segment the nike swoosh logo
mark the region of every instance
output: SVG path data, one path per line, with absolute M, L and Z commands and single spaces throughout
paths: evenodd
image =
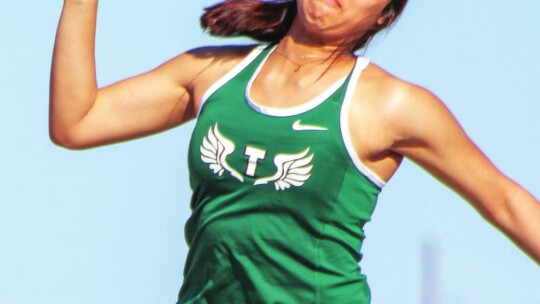
M 305 124 L 301 124 L 301 120 L 298 120 L 294 122 L 292 128 L 296 131 L 324 131 L 328 130 L 328 128 L 319 126 Z

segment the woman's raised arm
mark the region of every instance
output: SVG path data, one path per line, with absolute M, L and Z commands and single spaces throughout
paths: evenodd
M 192 95 L 190 91 L 190 84 L 201 68 L 201 64 L 190 54 L 181 55 L 165 63 L 152 71 L 127 79 L 101 89 L 97 86 L 94 49 L 98 0 L 65 0 L 58 28 L 52 63 L 50 91 L 50 135 L 52 140 L 59 145 L 73 149 L 87 148 L 116 142 L 151 134 L 177 125 L 194 117 Z
M 449 111 L 435 96 L 421 88 L 410 86 L 403 89 L 400 100 L 394 103 L 392 124 L 396 136 L 395 140 L 394 151 L 413 160 L 464 197 L 489 221 L 499 228 L 540 265 L 540 203 L 527 191 L 500 172 L 476 146 L 467 136 Z

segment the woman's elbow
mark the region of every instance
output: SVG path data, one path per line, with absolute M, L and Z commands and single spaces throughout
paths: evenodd
M 499 200 L 485 215 L 486 218 L 503 231 L 512 233 L 520 224 L 520 222 L 524 216 L 523 212 L 527 213 L 527 202 L 531 201 L 531 194 L 521 187 L 513 182 L 511 182 L 509 186 L 505 187 Z
M 70 150 L 82 150 L 88 148 L 88 147 L 84 145 L 82 141 L 78 140 L 77 137 L 72 134 L 73 132 L 66 131 L 65 128 L 54 127 L 52 124 L 49 128 L 49 137 L 52 142 L 56 145 Z

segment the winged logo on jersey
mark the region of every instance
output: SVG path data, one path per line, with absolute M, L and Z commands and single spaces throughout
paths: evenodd
M 207 136 L 203 137 L 203 142 L 200 148 L 201 156 L 202 161 L 208 164 L 215 174 L 222 176 L 225 171 L 229 172 L 234 177 L 243 182 L 244 180 L 243 176 L 229 165 L 226 160 L 227 156 L 234 152 L 235 148 L 235 144 L 227 138 L 219 131 L 217 122 L 213 127 L 210 127 Z
M 255 185 L 262 185 L 270 182 L 274 182 L 275 188 L 278 191 L 288 189 L 292 186 L 299 187 L 303 185 L 310 177 L 312 168 L 311 162 L 313 158 L 313 154 L 308 155 L 309 151 L 309 148 L 297 154 L 277 154 L 274 159 L 274 163 L 278 171 L 272 176 L 258 179 L 255 181 Z

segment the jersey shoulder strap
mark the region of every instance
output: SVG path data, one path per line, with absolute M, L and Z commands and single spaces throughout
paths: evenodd
M 263 51 L 267 50 L 271 46 L 268 44 L 262 44 L 256 46 L 250 53 L 235 66 L 217 81 L 205 92 L 199 104 L 199 108 L 197 110 L 197 116 L 199 116 L 201 110 L 204 104 L 208 99 L 212 95 L 217 91 L 224 85 L 236 76 L 254 61 Z

